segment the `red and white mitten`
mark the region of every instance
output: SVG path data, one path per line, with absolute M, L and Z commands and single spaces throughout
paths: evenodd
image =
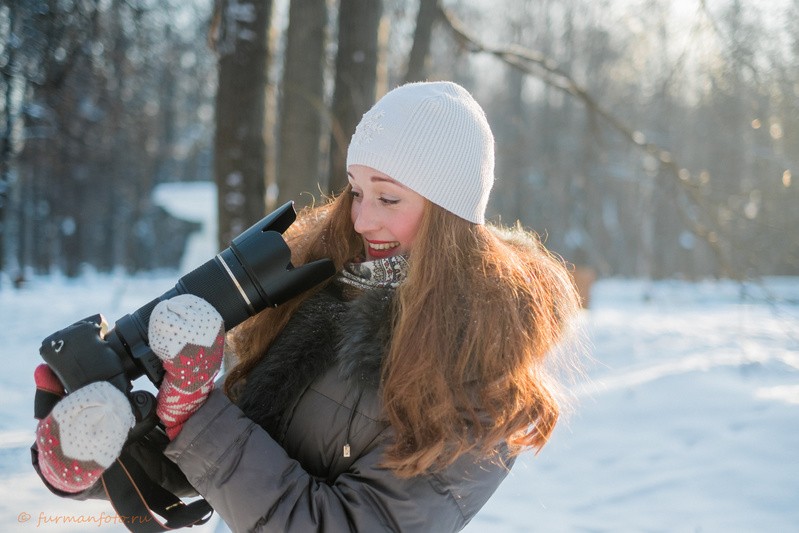
M 225 337 L 224 322 L 220 314 L 206 300 L 190 294 L 183 294 L 158 303 L 152 311 L 149 322 L 149 343 L 152 350 L 162 361 L 165 373 L 157 398 L 157 414 L 166 427 L 166 433 L 171 440 L 177 436 L 186 420 L 203 404 L 213 388 L 213 380 L 221 367 Z
M 72 493 L 80 492 L 93 485 L 120 454 L 130 429 L 135 425 L 135 418 L 128 399 L 119 389 L 106 382 L 95 382 L 81 388 L 61 399 L 47 416 L 39 421 L 36 432 L 39 468 L 43 477 L 53 486 L 62 491 Z M 52 388 L 43 381 L 49 378 L 46 371 L 37 369 L 36 379 L 38 388 Z

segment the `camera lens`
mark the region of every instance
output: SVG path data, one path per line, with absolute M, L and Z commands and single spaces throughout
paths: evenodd
M 160 362 L 148 345 L 148 329 L 150 316 L 157 303 L 180 294 L 192 294 L 207 300 L 223 317 L 226 332 L 268 306 L 276 306 L 331 277 L 336 272 L 331 260 L 325 259 L 295 268 L 291 263 L 291 252 L 281 235 L 294 222 L 295 214 L 292 202 L 288 202 L 234 239 L 230 246 L 215 257 L 179 279 L 174 288 L 117 321 L 108 339 L 122 359 L 128 376 L 132 380 L 145 374 L 154 384 L 160 384 L 163 372 Z
M 135 365 L 127 365 L 131 381 L 144 374 L 155 383 L 160 383 L 162 376 L 161 363 L 149 347 L 148 331 L 150 315 L 157 304 L 180 294 L 193 294 L 209 302 L 223 317 L 226 332 L 271 304 L 260 279 L 248 273 L 250 262 L 246 259 L 253 259 L 258 271 L 267 277 L 279 275 L 290 267 L 290 251 L 279 234 L 272 232 L 259 233 L 262 238 L 252 241 L 250 248 L 259 251 L 253 258 L 244 257 L 244 264 L 231 246 L 199 267 L 180 278 L 174 288 L 117 321 L 113 332 L 122 343 L 123 351 L 129 353 Z

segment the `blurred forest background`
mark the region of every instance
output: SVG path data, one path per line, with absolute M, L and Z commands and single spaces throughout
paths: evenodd
M 302 205 L 343 188 L 345 146 L 360 117 L 380 95 L 406 80 L 451 79 L 469 88 L 486 109 L 497 140 L 497 181 L 488 216 L 507 225 L 518 221 L 542 235 L 549 247 L 572 263 L 592 268 L 598 275 L 651 278 L 752 277 L 799 274 L 799 3 L 791 0 L 9 0 L 0 0 L 0 272 L 7 281 L 56 271 L 74 277 L 87 269 L 137 271 L 174 266 L 193 223 L 174 219 L 152 201 L 154 186 L 177 181 L 211 181 L 218 185 L 219 247 L 287 199 Z

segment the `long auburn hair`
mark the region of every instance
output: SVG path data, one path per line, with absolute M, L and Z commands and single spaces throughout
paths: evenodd
M 513 455 L 527 449 L 540 450 L 548 440 L 559 417 L 559 389 L 547 357 L 564 338 L 580 305 L 573 281 L 563 261 L 546 250 L 536 236 L 521 229 L 469 223 L 428 201 L 411 253 L 407 278 L 396 292 L 393 317 L 393 335 L 383 363 L 380 391 L 384 414 L 396 434 L 383 456 L 383 465 L 404 478 L 444 468 L 465 452 L 474 451 L 489 456 L 503 440 Z M 295 265 L 329 256 L 338 268 L 363 252 L 361 240 L 354 231 L 350 217 L 351 195 L 343 194 L 321 206 L 303 211 L 286 235 Z M 225 391 L 234 396 L 235 386 L 256 366 L 297 308 L 313 290 L 277 308 L 264 311 L 244 322 L 230 336 L 238 360 L 226 379 Z

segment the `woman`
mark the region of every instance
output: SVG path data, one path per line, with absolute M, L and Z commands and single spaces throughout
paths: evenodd
M 388 93 L 360 120 L 347 156 L 349 183 L 345 193 L 324 205 L 303 212 L 286 234 L 295 265 L 330 256 L 340 272 L 329 282 L 275 309 L 266 310 L 240 325 L 230 337 L 238 361 L 226 377 L 224 389 L 208 393 L 213 370 L 189 390 L 181 385 L 180 370 L 192 369 L 198 353 L 217 364 L 222 352 L 213 311 L 194 301 L 159 304 L 150 320 L 152 349 L 164 358 L 168 377 L 159 395 L 159 413 L 172 440 L 165 452 L 234 531 L 458 531 L 468 523 L 501 483 L 520 451 L 542 448 L 558 420 L 557 387 L 548 370 L 555 345 L 562 339 L 579 305 L 568 271 L 535 238 L 519 229 L 508 230 L 484 224 L 484 214 L 493 182 L 494 140 L 482 109 L 463 87 L 447 82 L 406 84 Z

